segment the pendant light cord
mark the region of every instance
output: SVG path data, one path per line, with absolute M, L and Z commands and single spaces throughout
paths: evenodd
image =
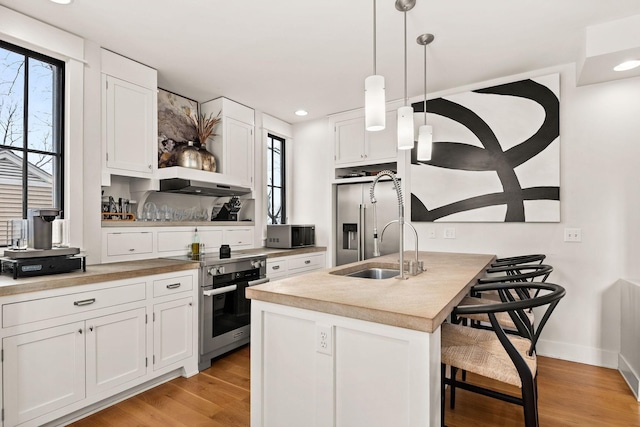
M 425 43 L 424 48 L 424 123 L 426 126 L 427 122 L 427 46 Z
M 404 106 L 407 106 L 408 97 L 407 96 L 407 12 L 405 11 L 403 12 L 404 18 Z
M 376 32 L 377 34 L 376 25 L 376 8 L 377 10 L 376 4 L 376 0 L 373 0 L 373 55 L 373 75 L 377 75 L 377 66 L 376 68 L 377 60 L 377 55 Z

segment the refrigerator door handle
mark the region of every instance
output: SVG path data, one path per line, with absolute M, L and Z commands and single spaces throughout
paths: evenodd
M 358 256 L 358 261 L 363 261 L 365 258 L 366 239 L 365 230 L 365 225 L 366 205 L 360 203 L 359 208 L 359 221 L 358 228 L 359 226 Z

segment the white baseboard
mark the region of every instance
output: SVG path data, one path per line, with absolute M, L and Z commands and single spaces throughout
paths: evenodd
M 545 340 L 540 339 L 536 347 L 537 355 L 544 356 L 586 364 L 614 369 L 618 369 L 618 352 L 578 345 Z
M 621 374 L 631 389 L 635 396 L 638 401 L 640 401 L 640 377 L 628 363 L 622 354 L 619 354 L 618 369 Z

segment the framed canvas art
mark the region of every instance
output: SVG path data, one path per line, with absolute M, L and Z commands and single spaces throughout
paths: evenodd
M 447 96 L 427 101 L 427 121 L 433 128 L 433 148 L 431 161 L 416 161 L 416 148 L 412 149 L 411 180 L 411 221 L 463 222 L 560 222 L 559 73 L 494 86 Z M 416 125 L 424 122 L 424 102 L 413 103 Z

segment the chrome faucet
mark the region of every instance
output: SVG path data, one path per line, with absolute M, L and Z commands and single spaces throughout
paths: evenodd
M 407 225 L 413 230 L 415 238 L 415 261 L 409 261 L 409 265 L 408 268 L 409 274 L 414 276 L 423 272 L 424 272 L 424 266 L 423 262 L 418 259 L 418 235 L 417 231 L 413 225 L 409 222 L 405 222 L 404 225 Z M 380 236 L 380 242 L 382 242 L 385 231 L 390 224 L 398 222 L 398 220 L 392 220 L 385 225 Z
M 374 238 L 374 256 L 380 256 L 377 228 L 376 205 L 377 201 L 375 197 L 375 187 L 380 178 L 384 176 L 390 177 L 393 182 L 396 193 L 397 193 L 399 213 L 397 221 L 399 225 L 399 251 L 400 275 L 395 278 L 406 280 L 407 278 L 404 273 L 404 242 L 403 238 L 404 220 L 404 205 L 402 192 L 398 180 L 393 172 L 389 170 L 383 170 L 377 174 L 370 188 L 370 198 L 373 208 L 374 230 L 373 228 Z

